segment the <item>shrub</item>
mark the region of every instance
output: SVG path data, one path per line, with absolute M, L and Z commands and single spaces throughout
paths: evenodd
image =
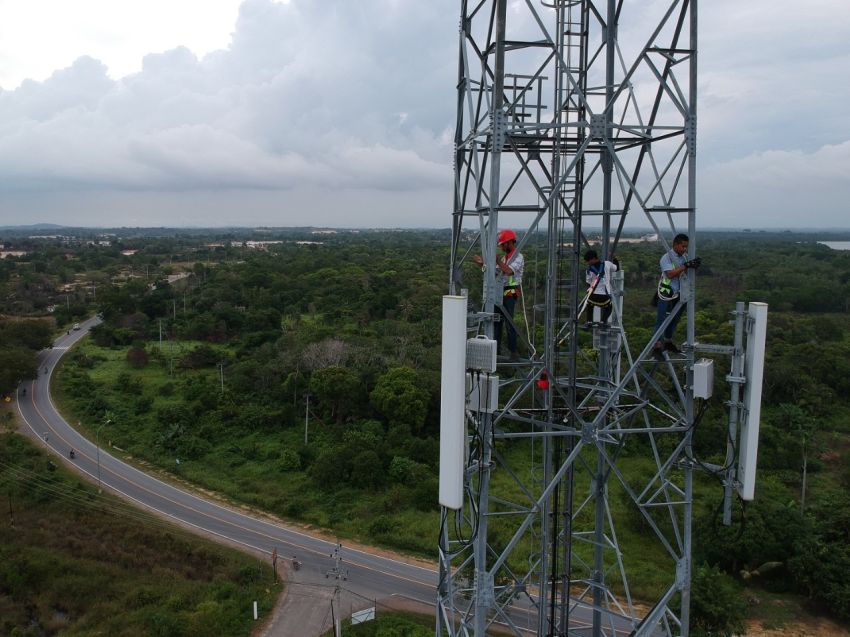
M 691 636 L 696 637 L 730 637 L 744 633 L 746 628 L 745 621 L 747 606 L 740 587 L 733 579 L 716 567 L 704 564 L 694 569 L 692 580 L 691 613 Z
M 439 509 L 438 498 L 438 493 L 439 487 L 437 478 L 431 476 L 419 482 L 415 487 L 413 493 L 413 503 L 416 508 L 421 511 L 429 511 Z
M 352 471 L 351 480 L 353 485 L 366 488 L 379 486 L 384 480 L 384 470 L 380 458 L 376 452 L 371 450 L 367 450 L 361 452 L 354 457 L 352 461 Z
M 295 471 L 299 471 L 301 468 L 301 458 L 297 451 L 290 449 L 285 449 L 281 452 L 279 465 L 282 471 L 288 472 Z
M 369 527 L 369 532 L 371 535 L 379 537 L 391 534 L 395 529 L 397 525 L 386 515 L 381 515 L 373 520 Z
M 146 350 L 140 347 L 129 347 L 126 357 L 127 363 L 132 367 L 138 369 L 143 368 L 149 363 L 149 356 Z

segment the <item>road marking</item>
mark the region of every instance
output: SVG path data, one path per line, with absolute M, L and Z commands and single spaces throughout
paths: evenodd
M 300 550 L 317 555 L 324 555 L 325 552 L 300 544 L 293 540 L 271 535 L 263 531 L 244 526 L 234 521 L 222 518 L 171 498 L 163 494 L 154 491 L 128 477 L 121 475 L 101 462 L 101 471 L 105 471 L 133 486 L 175 506 L 193 512 L 203 518 L 216 521 L 254 535 L 285 543 Z M 192 500 L 206 504 L 236 517 L 269 527 L 280 533 L 288 533 L 333 547 L 334 543 L 257 518 L 246 515 L 182 490 L 141 471 L 106 452 L 103 453 L 119 465 L 124 466 L 130 474 L 136 472 L 165 487 L 173 490 Z M 141 501 L 109 483 L 104 483 L 101 476 L 101 483 L 130 500 L 139 504 L 146 508 L 205 532 L 268 554 L 270 551 L 204 527 Z M 347 564 L 397 579 L 428 587 L 433 586 L 432 582 L 415 579 L 391 572 L 353 560 L 346 560 Z M 420 566 L 400 562 L 355 549 L 347 550 L 404 567 L 420 570 L 437 576 L 437 571 Z M 37 405 L 34 396 L 30 395 L 32 407 L 44 423 L 44 427 L 56 437 L 70 447 L 70 443 L 53 427 Z M 48 403 L 55 416 L 69 428 L 85 438 L 68 423 L 56 408 L 49 391 L 52 370 L 51 366 L 46 379 L 46 392 Z M 18 400 L 18 412 L 36 436 L 41 438 L 38 432 L 23 413 Z M 83 473 L 90 476 L 94 482 L 97 477 L 79 465 L 74 465 Z M 48 447 L 64 458 L 64 454 L 59 452 L 56 447 L 48 443 Z M 95 462 L 94 458 L 82 451 L 80 453 L 91 462 Z

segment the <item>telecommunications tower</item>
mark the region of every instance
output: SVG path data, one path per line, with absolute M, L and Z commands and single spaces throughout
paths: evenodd
M 695 196 L 697 29 L 697 0 L 461 0 L 450 290 L 444 302 L 440 501 L 442 505 L 437 635 L 482 637 L 491 634 L 554 636 L 688 635 L 690 591 L 694 400 L 694 270 L 686 271 L 677 308 L 685 325 L 683 351 L 653 356 L 653 345 L 673 315 L 651 336 L 652 324 L 639 335 L 625 333 L 622 320 L 623 276 L 615 277 L 614 310 L 609 322 L 587 322 L 584 252 L 592 246 L 604 261 L 616 254 L 628 217 L 634 226 L 651 226 L 658 237 L 658 258 L 679 232 L 690 235 L 689 259 L 696 253 Z M 496 265 L 498 231 L 513 228 L 526 261 L 521 297 L 513 320 L 499 313 L 503 298 Z M 659 574 L 655 605 L 638 612 L 633 603 L 630 574 L 641 567 Z M 519 360 L 498 358 L 493 339 L 498 320 L 514 324 L 520 339 Z M 630 554 L 618 541 L 618 527 L 627 524 L 641 529 L 641 544 Z M 472 262 L 480 253 L 483 268 Z

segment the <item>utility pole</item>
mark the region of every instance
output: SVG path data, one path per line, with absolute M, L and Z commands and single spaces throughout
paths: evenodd
M 98 489 L 98 493 L 102 492 L 101 470 L 100 465 L 100 452 L 99 437 L 100 429 L 104 426 L 112 422 L 109 417 L 109 413 L 107 412 L 105 421 L 97 427 L 96 432 L 96 443 L 97 465 Z
M 220 371 L 220 381 L 221 393 L 224 393 L 224 376 L 223 372 L 224 362 L 222 361 L 223 362 L 219 362 L 218 366 Z
M 337 584 L 334 591 L 334 599 L 337 605 L 337 611 L 334 624 L 334 629 L 335 637 L 342 637 L 341 624 L 341 615 L 340 592 L 340 588 Z
M 306 396 L 305 421 L 304 442 L 306 447 L 308 443 L 308 436 L 309 414 L 309 407 L 310 397 L 309 392 Z

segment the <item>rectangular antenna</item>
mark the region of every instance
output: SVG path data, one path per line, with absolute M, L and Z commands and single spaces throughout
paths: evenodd
M 468 340 L 466 346 L 466 367 L 469 369 L 482 371 L 492 373 L 496 371 L 497 361 L 497 341 L 480 335 Z
M 713 364 L 713 360 L 705 358 L 703 358 L 694 363 L 693 368 L 693 394 L 694 398 L 709 399 L 713 393 L 713 379 L 714 375 Z
M 499 376 L 482 373 L 472 373 L 466 372 L 466 398 L 467 410 L 480 413 L 493 413 L 498 409 L 499 387 Z
M 463 296 L 452 296 L 448 295 L 443 298 L 440 443 L 439 486 L 439 503 L 448 508 L 457 510 L 462 507 L 463 497 L 463 473 L 465 442 L 465 387 L 467 298 Z
M 750 321 L 747 337 L 744 375 L 746 380 L 744 388 L 744 420 L 741 430 L 737 472 L 738 490 L 740 497 L 747 502 L 754 499 L 762 390 L 765 353 L 766 330 L 768 307 L 765 303 L 753 302 L 748 305 L 748 314 Z

